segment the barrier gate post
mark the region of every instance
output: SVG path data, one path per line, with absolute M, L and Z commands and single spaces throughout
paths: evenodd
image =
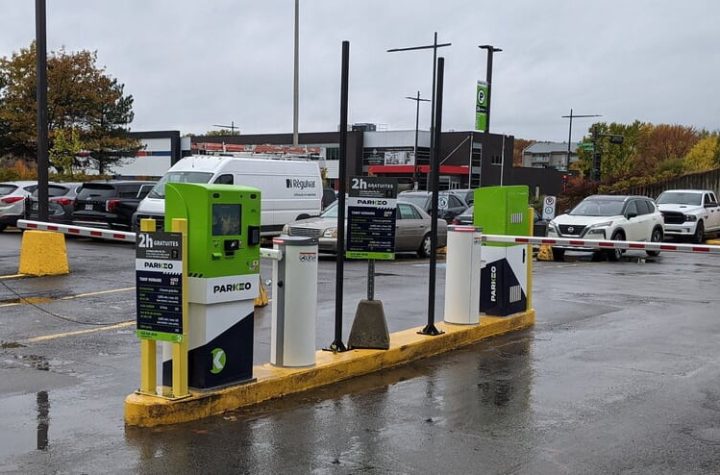
M 472 226 L 460 226 L 450 225 L 448 229 L 446 263 L 446 288 L 444 312 L 444 322 L 458 324 L 479 324 L 480 308 L 480 285 L 482 236 L 479 228 Z
M 282 254 L 282 260 L 274 260 L 272 273 L 273 291 L 271 350 L 271 364 L 286 367 L 314 366 L 316 353 L 315 334 L 317 311 L 317 290 L 318 244 L 317 239 L 309 237 L 291 236 L 283 236 L 273 240 L 274 248 Z

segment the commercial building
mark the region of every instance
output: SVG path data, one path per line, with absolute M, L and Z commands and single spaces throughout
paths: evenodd
M 168 167 L 182 156 L 192 153 L 237 154 L 269 154 L 284 158 L 299 156 L 317 161 L 324 171 L 330 185 L 336 188 L 339 174 L 339 132 L 299 133 L 299 146 L 292 146 L 292 133 L 240 135 L 179 137 L 167 132 L 139 132 L 134 135 L 147 146 L 135 160 L 129 160 L 115 171 L 121 176 L 160 176 Z M 462 188 L 474 188 L 482 186 L 523 184 L 529 186 L 532 195 L 556 195 L 561 191 L 562 173 L 552 169 L 512 167 L 514 137 L 473 131 L 451 131 L 441 133 L 439 160 L 440 164 L 439 180 L 441 189 Z M 371 124 L 355 124 L 347 133 L 347 172 L 349 176 L 370 174 L 398 178 L 402 188 L 413 188 L 416 182 L 419 189 L 427 189 L 430 170 L 430 132 L 418 131 L 416 144 L 416 130 L 379 131 Z

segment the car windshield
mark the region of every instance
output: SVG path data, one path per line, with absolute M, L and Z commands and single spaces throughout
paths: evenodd
M 657 202 L 659 204 L 673 204 L 694 205 L 701 206 L 702 193 L 669 192 L 664 192 L 658 197 Z
M 207 172 L 183 172 L 177 171 L 175 172 L 170 172 L 164 175 L 147 195 L 149 198 L 165 198 L 165 185 L 168 183 L 208 183 L 214 174 Z
M 335 201 L 327 207 L 323 213 L 322 212 L 321 217 L 326 218 L 337 218 L 338 216 L 338 206 L 337 201 Z
M 624 202 L 619 200 L 585 200 L 576 206 L 569 214 L 575 216 L 612 216 L 621 215 L 623 210 Z

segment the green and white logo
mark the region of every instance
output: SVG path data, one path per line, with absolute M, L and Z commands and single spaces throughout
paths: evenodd
M 212 357 L 212 367 L 210 371 L 213 374 L 217 374 L 221 372 L 224 368 L 226 364 L 226 354 L 222 348 L 216 348 L 211 351 Z

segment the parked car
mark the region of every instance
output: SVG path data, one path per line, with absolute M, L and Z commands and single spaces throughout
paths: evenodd
M 469 206 L 473 204 L 474 200 L 475 189 L 471 189 L 467 188 L 468 189 L 454 189 L 448 190 L 448 192 L 457 196 L 465 203 Z
M 468 205 L 460 196 L 448 191 L 440 191 L 438 199 L 438 217 L 443 219 L 448 223 L 452 222 L 453 218 L 467 209 Z M 432 207 L 432 192 L 428 191 L 405 191 L 398 194 L 398 199 L 413 203 L 430 215 Z
M 430 216 L 418 206 L 412 203 L 398 200 L 395 241 L 395 252 L 415 252 L 421 257 L 429 257 L 431 252 L 430 234 L 432 221 Z M 284 226 L 283 233 L 292 236 L 309 236 L 318 238 L 320 252 L 331 253 L 337 253 L 337 233 L 338 201 L 330 205 L 319 217 L 299 220 Z M 443 219 L 438 219 L 438 247 L 444 247 L 447 242 L 447 224 Z
M 132 226 L 132 218 L 140 202 L 150 191 L 157 182 L 147 181 L 111 181 L 86 182 L 79 190 L 75 201 L 73 215 L 73 224 L 83 226 L 103 228 L 107 229 L 130 230 Z
M 662 193 L 657 200 L 657 205 L 664 218 L 664 236 L 688 237 L 695 243 L 703 243 L 706 234 L 720 232 L 720 206 L 714 192 L 709 190 L 669 190 Z
M 548 224 L 548 237 L 600 239 L 658 242 L 663 241 L 663 218 L 652 199 L 640 196 L 622 196 L 594 195 L 586 198 L 569 213 L 558 216 Z M 562 260 L 566 250 L 587 250 L 599 256 L 602 251 L 572 247 L 557 246 L 552 248 L 555 260 Z M 606 253 L 608 260 L 618 261 L 624 252 L 619 249 L 607 249 Z M 660 251 L 646 251 L 649 256 L 657 256 Z
M 65 224 L 72 224 L 75 200 L 79 189 L 83 183 L 48 183 L 48 218 L 50 222 Z M 35 189 L 31 195 L 26 199 L 25 212 L 25 219 L 36 220 L 39 218 L 38 212 L 39 206 L 38 201 L 38 189 Z
M 8 226 L 16 226 L 17 220 L 23 218 L 25 213 L 25 200 L 37 187 L 37 182 L 25 181 L 17 181 L 15 182 L 6 182 L 0 183 L 0 232 L 4 231 Z

